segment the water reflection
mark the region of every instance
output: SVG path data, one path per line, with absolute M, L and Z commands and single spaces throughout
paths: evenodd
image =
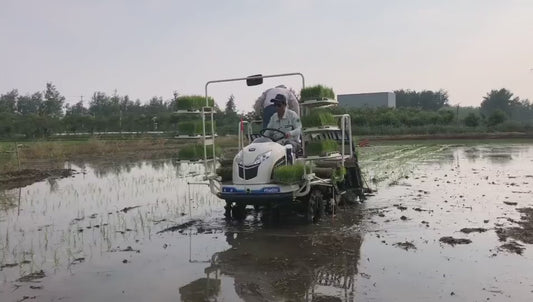
M 357 231 L 347 231 L 347 222 L 338 221 L 336 226 L 330 225 L 320 228 L 316 226 L 298 226 L 227 231 L 224 236 L 231 248 L 214 254 L 208 267 L 204 270 L 206 275 L 180 288 L 181 301 L 211 301 L 217 299 L 220 275 L 233 277 L 235 293 L 244 301 L 354 301 L 355 284 L 362 240 L 361 234 Z
M 94 171 L 94 174 L 99 178 L 103 178 L 111 175 L 116 176 L 130 173 L 136 169 L 141 169 L 145 167 L 149 168 L 157 172 L 163 171 L 171 167 L 176 171 L 176 176 L 181 177 L 188 177 L 200 175 L 204 172 L 204 164 L 199 162 L 180 161 L 175 159 L 167 159 L 147 161 L 135 161 L 124 159 L 108 161 L 99 160 L 89 161 L 75 161 L 67 162 L 66 164 L 68 168 L 75 167 L 80 170 L 79 172 L 83 174 L 87 173 L 87 169 Z M 217 163 L 210 162 L 208 166 L 211 170 L 213 165 L 217 166 Z
M 216 301 L 216 297 L 220 294 L 221 285 L 221 281 L 219 278 L 219 271 L 218 266 L 214 265 L 209 267 L 204 270 L 206 277 L 195 280 L 184 286 L 179 288 L 179 292 L 182 301 L 188 302 L 207 301 Z
M 462 153 L 469 161 L 474 162 L 478 160 L 484 159 L 488 159 L 491 164 L 501 165 L 505 165 L 509 163 L 514 159 L 524 156 L 524 155 L 528 148 L 523 145 L 510 145 L 512 144 L 502 145 L 486 144 L 484 145 L 468 146 L 461 149 Z
M 57 180 L 54 178 L 47 178 L 46 182 L 48 183 L 50 190 L 50 192 L 55 192 L 58 188 Z

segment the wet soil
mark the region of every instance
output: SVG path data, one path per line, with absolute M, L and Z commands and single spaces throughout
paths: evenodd
M 25 169 L 16 171 L 12 171 L 0 173 L 0 190 L 9 190 L 15 188 L 24 187 L 43 180 L 50 178 L 58 179 L 72 176 L 76 172 L 71 169 L 51 169 L 42 170 L 34 169 Z
M 367 136 L 361 140 L 368 139 L 371 145 L 372 142 L 395 141 L 404 141 L 431 140 L 488 140 L 495 139 L 493 140 L 506 139 L 522 139 L 527 140 L 533 138 L 533 133 L 513 132 L 507 132 L 503 133 L 488 133 L 444 134 L 418 135 L 405 135 L 383 136 Z
M 46 277 L 46 276 L 43 270 L 39 270 L 41 271 L 34 272 L 21 277 L 16 281 L 20 282 L 32 282 L 36 280 Z
M 488 230 L 484 228 L 464 228 L 460 230 L 462 232 L 468 234 L 475 232 L 480 233 L 486 232 Z
M 522 254 L 525 248 L 524 245 L 517 243 L 519 242 L 514 241 L 510 241 L 510 242 L 504 244 L 499 247 L 501 249 L 499 250 L 505 251 L 510 253 L 514 253 L 519 255 L 523 255 Z
M 360 154 L 367 179 L 377 192 L 365 202 L 340 207 L 334 217 L 328 216 L 317 224 L 307 225 L 299 215 L 285 215 L 277 222 L 265 222 L 262 212 L 250 208 L 243 222 L 224 220 L 223 202 L 212 196 L 206 185 L 186 185 L 202 181 L 202 166 L 165 161 L 110 163 L 99 165 L 77 163 L 68 167 L 81 173 L 52 182 L 38 182 L 18 190 L 8 190 L 2 193 L 18 207 L 0 211 L 0 230 L 10 230 L 0 233 L 0 301 L 15 301 L 31 298 L 46 301 L 276 301 L 529 301 L 533 293 L 533 231 L 533 202 L 531 166 L 533 162 L 533 145 L 459 145 L 370 147 Z
M 506 241 L 510 238 L 528 244 L 533 244 L 533 208 L 520 208 L 516 211 L 521 214 L 520 221 L 512 221 L 515 226 L 501 227 L 496 229 L 496 233 L 501 241 Z M 515 242 L 511 245 L 516 246 Z
M 416 246 L 411 242 L 407 242 L 408 241 L 404 242 L 399 242 L 394 244 L 394 246 L 401 248 L 407 251 L 411 249 L 414 250 L 416 250 Z
M 439 240 L 440 242 L 448 244 L 454 246 L 454 245 L 463 244 L 468 244 L 472 243 L 472 240 L 464 238 L 454 238 L 450 236 L 444 236 L 446 237 L 441 237 Z

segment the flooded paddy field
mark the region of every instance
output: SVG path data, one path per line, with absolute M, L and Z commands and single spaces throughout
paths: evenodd
M 23 187 L 0 191 L 0 301 L 378 301 L 533 301 L 533 143 L 499 142 L 487 141 L 478 143 L 427 143 L 379 145 L 359 149 L 359 158 L 369 186 L 378 191 L 362 204 L 340 207 L 335 217 L 328 217 L 317 224 L 306 225 L 301 217 L 283 217 L 279 223 L 267 223 L 251 208 L 245 222 L 239 223 L 224 220 L 223 202 L 212 195 L 206 185 L 194 184 L 202 181 L 203 166 L 195 163 L 181 163 L 170 160 L 127 162 L 66 163 L 64 168 L 75 171 L 69 177 L 54 177 Z

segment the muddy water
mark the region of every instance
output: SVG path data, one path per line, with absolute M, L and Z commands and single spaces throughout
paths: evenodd
M 157 161 L 120 164 L 66 164 L 79 173 L 69 178 L 44 181 L 24 188 L 0 192 L 0 301 L 17 301 L 34 298 L 38 301 L 362 301 L 531 301 L 533 297 L 533 255 L 526 230 L 517 236 L 528 224 L 521 223 L 524 214 L 517 209 L 533 207 L 533 144 L 498 143 L 461 145 L 438 144 L 375 146 L 361 150 L 360 157 L 370 186 L 379 190 L 363 204 L 340 209 L 335 218 L 328 218 L 315 225 L 305 225 L 299 217 L 286 217 L 278 224 L 266 223 L 251 208 L 245 223 L 226 222 L 223 218 L 223 202 L 213 197 L 205 185 L 187 184 L 201 182 L 202 165 Z M 457 241 L 440 240 L 448 236 Z

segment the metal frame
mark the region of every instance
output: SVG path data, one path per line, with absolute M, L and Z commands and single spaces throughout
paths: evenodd
M 209 107 L 208 94 L 208 86 L 211 84 L 227 82 L 231 82 L 240 81 L 251 79 L 259 79 L 279 77 L 292 76 L 300 76 L 302 79 L 302 87 L 305 87 L 305 79 L 302 73 L 296 72 L 294 73 L 288 73 L 268 75 L 257 75 L 246 77 L 225 79 L 217 80 L 213 80 L 206 82 L 205 87 L 205 91 L 206 107 L 202 108 L 203 139 L 204 147 L 204 156 L 205 174 L 206 178 L 209 178 L 209 170 L 207 164 L 207 151 L 206 136 L 205 113 L 205 108 L 211 108 L 211 122 L 212 132 L 214 135 L 214 108 Z M 213 158 L 216 158 L 215 143 L 215 139 L 213 134 L 212 143 L 212 150 Z M 216 173 L 216 169 L 214 166 L 211 172 L 213 175 Z
M 345 166 L 346 155 L 345 146 L 347 142 L 350 146 L 349 157 L 353 158 L 353 143 L 351 124 L 351 117 L 347 114 L 335 115 L 335 117 L 340 119 L 340 126 L 342 142 L 341 143 L 341 156 L 340 161 L 342 166 Z M 305 183 L 300 186 L 297 190 L 293 191 L 293 198 L 309 195 L 312 186 L 326 186 L 330 187 L 334 185 L 331 179 L 323 179 L 318 177 L 311 171 L 304 170 Z M 202 109 L 209 108 L 208 103 L 208 87 L 210 84 L 227 82 L 241 81 L 251 79 L 268 78 L 299 75 L 302 79 L 302 86 L 305 87 L 305 81 L 304 76 L 300 73 L 285 73 L 282 74 L 255 76 L 208 81 L 205 85 L 206 107 Z M 245 137 L 248 137 L 248 143 L 251 143 L 250 134 L 252 134 L 252 124 L 257 121 L 241 121 L 238 126 L 238 147 L 244 158 Z M 209 169 L 207 165 L 207 147 L 205 137 L 205 114 L 203 114 L 204 153 L 206 177 L 209 181 L 209 185 L 212 193 L 216 195 L 221 191 L 221 185 L 215 177 L 209 177 Z M 307 158 L 303 158 L 304 163 L 327 158 L 333 159 L 329 157 Z M 304 148 L 305 142 L 305 131 L 302 131 L 302 148 Z M 214 133 L 213 110 L 211 108 L 212 132 Z M 215 146 L 213 137 L 213 158 L 215 158 Z M 214 176 L 216 176 L 215 171 L 212 171 Z M 345 141 L 348 134 L 348 142 Z M 306 105 L 300 104 L 301 108 Z M 215 164 L 212 169 L 215 170 Z

